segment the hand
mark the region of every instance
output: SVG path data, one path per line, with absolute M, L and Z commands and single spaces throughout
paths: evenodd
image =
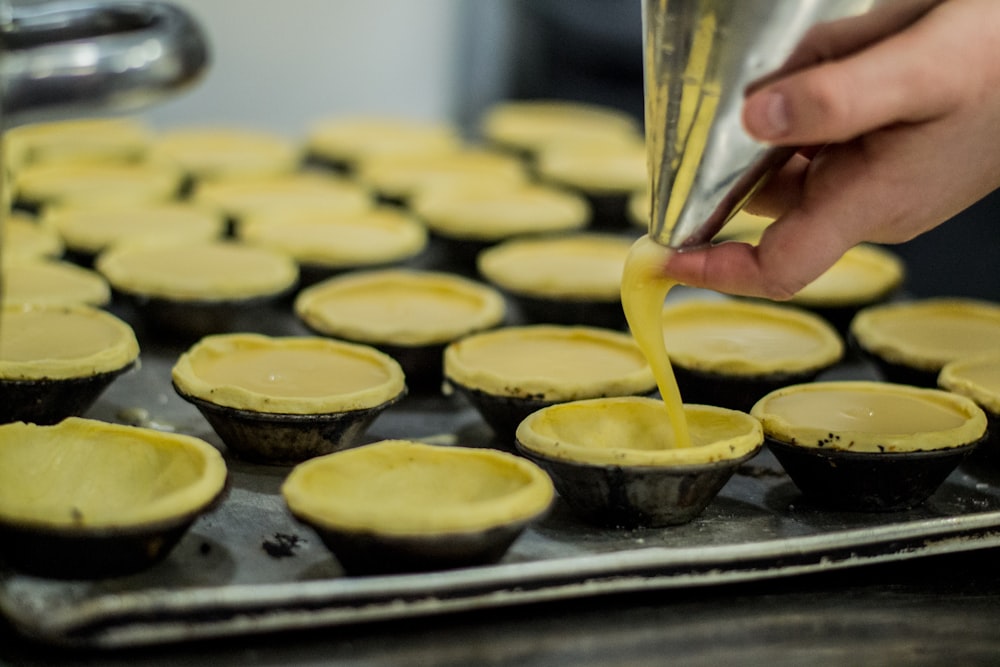
M 805 146 L 752 200 L 747 210 L 776 218 L 756 245 L 730 243 L 674 254 L 664 271 L 682 283 L 729 293 L 787 299 L 824 272 L 847 250 L 860 242 L 902 243 L 940 224 L 1000 186 L 1000 64 L 995 45 L 1000 43 L 1000 3 L 995 0 L 904 0 L 856 17 L 821 25 L 812 30 L 781 69 L 750 87 L 743 108 L 743 125 L 754 138 L 774 145 Z

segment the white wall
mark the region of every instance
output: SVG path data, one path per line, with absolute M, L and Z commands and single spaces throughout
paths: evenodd
M 269 129 L 291 136 L 302 136 L 312 121 L 325 116 L 359 113 L 396 114 L 428 119 L 451 119 L 457 114 L 457 69 L 461 64 L 461 0 L 173 0 L 200 21 L 209 38 L 213 61 L 203 80 L 196 87 L 143 113 L 154 126 L 163 127 L 199 123 L 224 123 Z

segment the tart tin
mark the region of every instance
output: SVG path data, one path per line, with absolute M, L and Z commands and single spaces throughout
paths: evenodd
M 173 386 L 178 395 L 195 406 L 230 450 L 241 458 L 269 464 L 289 464 L 354 446 L 380 414 L 407 394 L 403 371 L 394 360 L 372 348 L 323 338 L 298 337 L 274 338 L 252 334 L 232 334 L 206 337 L 182 354 L 172 369 Z M 382 374 L 377 380 L 348 392 L 337 392 L 331 383 L 329 393 L 303 392 L 295 379 L 295 367 L 310 362 L 309 354 L 326 355 L 345 361 L 345 368 L 363 367 L 368 371 L 377 368 Z M 260 371 L 247 371 L 252 379 L 245 381 L 235 379 L 224 382 L 199 370 L 199 364 L 225 362 L 226 355 L 245 354 L 246 364 L 257 355 L 264 360 Z M 287 378 L 260 380 L 255 373 Z M 271 393 L 262 393 L 261 383 L 266 384 Z M 319 368 L 322 355 L 313 363 Z
M 877 305 L 862 309 L 852 321 L 850 327 L 850 340 L 889 382 L 936 388 L 939 373 L 946 364 L 957 359 L 995 352 L 1000 337 L 1000 305 L 991 302 L 971 299 L 942 297 Z
M 769 448 L 802 494 L 821 506 L 843 510 L 867 512 L 901 511 L 917 506 L 933 495 L 950 473 L 975 449 L 985 435 L 987 420 L 982 410 L 972 400 L 946 391 L 886 383 L 861 381 L 853 382 L 822 382 L 786 387 L 763 397 L 750 412 L 761 421 Z M 817 399 L 817 407 L 807 408 L 815 414 L 804 418 L 787 414 L 793 407 L 781 407 L 784 399 L 811 395 Z M 884 417 L 901 426 L 885 427 L 871 421 Z M 853 429 L 844 424 L 859 424 Z
M 0 378 L 0 393 L 4 398 L 0 405 L 0 424 L 20 421 L 43 425 L 55 424 L 70 416 L 81 416 L 92 406 L 116 378 L 132 369 L 136 365 L 133 361 L 116 370 L 96 373 L 88 376 L 52 379 L 47 378 L 19 380 Z
M 6 345 L 0 348 L 0 423 L 20 421 L 41 424 L 54 424 L 67 417 L 82 415 L 118 377 L 134 367 L 139 355 L 139 347 L 131 327 L 125 322 L 102 310 L 84 305 L 53 306 L 13 305 L 3 308 L 0 329 L 11 329 L 36 341 L 40 330 L 55 326 L 70 332 L 78 331 L 83 318 L 94 321 L 106 336 L 113 337 L 108 346 L 100 348 L 78 348 L 79 354 L 69 355 L 69 349 L 55 342 L 52 350 L 40 350 L 40 357 L 24 358 L 24 352 L 15 351 L 18 336 L 6 335 Z
M 143 570 L 163 559 L 198 516 L 212 508 L 225 490 L 227 473 L 222 457 L 214 447 L 195 437 L 72 417 L 52 427 L 18 423 L 0 426 L 0 475 L 5 476 L 0 502 L 0 557 L 9 567 L 41 577 L 85 579 L 119 576 Z M 17 497 L 18 478 L 29 474 L 32 500 Z M 148 478 L 146 485 L 135 481 Z
M 560 497 L 585 521 L 600 525 L 620 527 L 657 527 L 687 523 L 702 513 L 739 467 L 759 452 L 763 439 L 759 422 L 744 413 L 711 406 L 684 405 L 694 445 L 688 447 L 676 447 L 664 404 L 658 400 L 636 396 L 575 401 L 543 409 L 527 417 L 517 428 L 516 443 L 518 452 L 539 464 L 552 478 Z
M 313 459 L 295 467 L 282 486 L 282 494 L 293 516 L 313 528 L 349 575 L 432 570 L 480 565 L 497 561 L 530 523 L 546 515 L 555 493 L 546 473 L 525 459 L 494 450 L 439 446 L 404 440 L 387 440 Z
M 194 405 L 205 418 L 229 450 L 241 458 L 251 461 L 276 465 L 294 464 L 310 458 L 334 452 L 357 445 L 374 420 L 384 411 L 405 396 L 405 391 L 393 398 L 373 407 L 325 414 L 302 414 L 268 413 L 223 406 L 182 393 L 174 384 L 175 391 L 184 399 Z

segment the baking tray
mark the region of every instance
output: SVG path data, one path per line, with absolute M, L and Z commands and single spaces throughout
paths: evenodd
M 347 577 L 314 533 L 289 515 L 278 491 L 289 467 L 250 464 L 227 456 L 232 489 L 217 508 L 200 518 L 164 561 L 137 575 L 89 582 L 48 580 L 0 569 L 0 611 L 21 634 L 50 644 L 109 648 L 358 623 L 641 590 L 723 585 L 999 546 L 1000 538 L 1000 474 L 971 461 L 952 474 L 940 490 L 918 509 L 890 514 L 842 513 L 815 508 L 799 494 L 767 450 L 742 467 L 701 516 L 687 525 L 658 529 L 601 529 L 580 522 L 557 500 L 550 515 L 520 536 L 499 564 L 413 575 Z M 117 379 L 89 413 L 90 417 L 189 433 L 225 448 L 195 408 L 178 398 L 170 385 L 170 368 L 184 346 L 151 343 L 136 323 L 143 350 L 139 367 Z M 366 434 L 366 442 L 387 438 L 412 438 L 445 445 L 500 446 L 474 409 L 458 396 L 414 394 L 381 415 Z M 276 335 L 306 333 L 285 304 L 250 314 L 247 328 Z M 874 377 L 872 369 L 853 358 L 825 375 L 825 379 Z

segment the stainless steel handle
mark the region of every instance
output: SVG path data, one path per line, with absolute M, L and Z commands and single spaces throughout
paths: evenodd
M 120 112 L 144 107 L 195 82 L 207 65 L 210 53 L 202 29 L 184 10 L 166 3 L 119 0 L 82 1 L 76 0 L 30 2 L 0 2 L 0 117 L 4 128 L 32 121 L 96 112 Z

